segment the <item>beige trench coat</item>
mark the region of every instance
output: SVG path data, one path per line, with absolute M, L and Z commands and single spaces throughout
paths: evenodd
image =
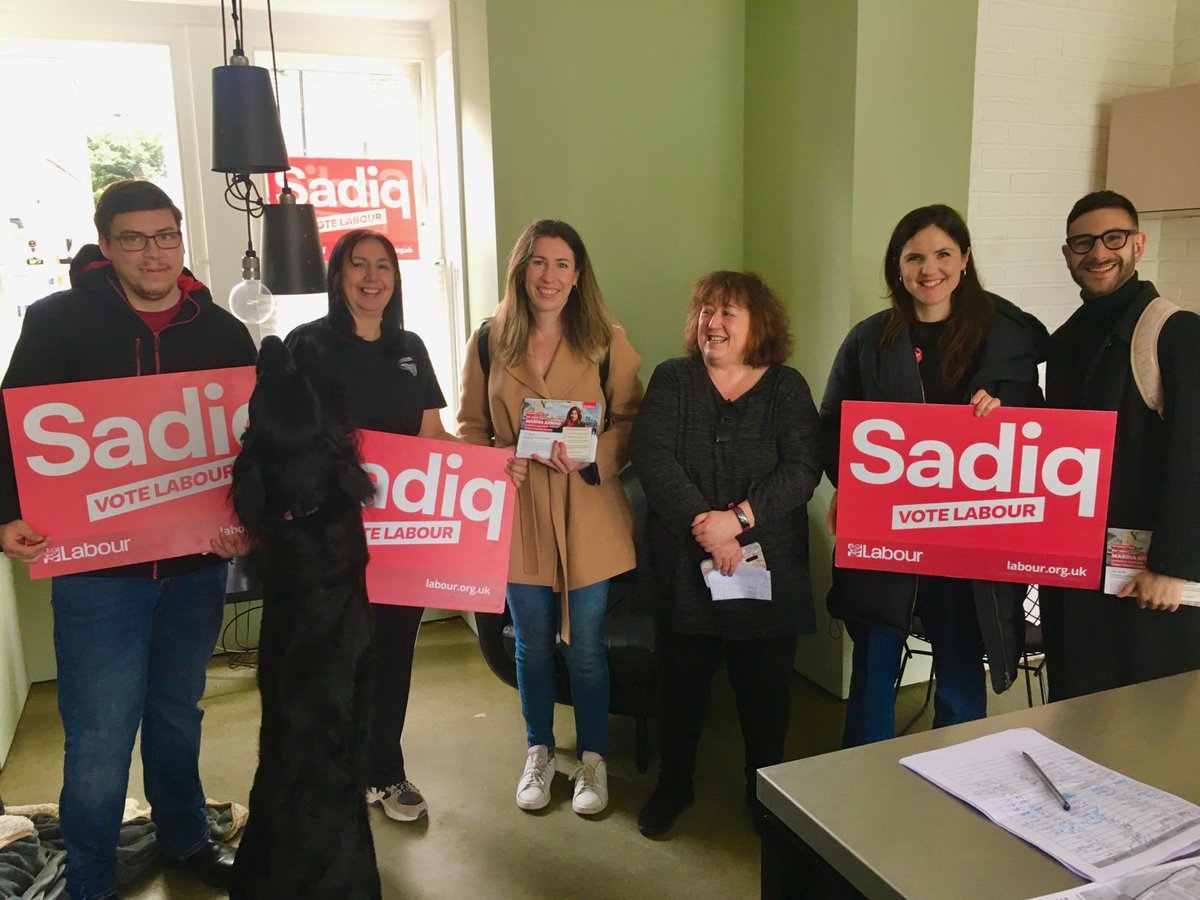
M 569 642 L 567 592 L 630 570 L 635 566 L 632 516 L 618 476 L 627 461 L 630 432 L 644 392 L 638 374 L 641 361 L 619 325 L 613 331 L 606 396 L 602 395 L 598 365 L 581 358 L 564 342 L 558 350 L 543 380 L 528 357 L 515 366 L 507 366 L 498 357 L 494 334 L 489 334 L 491 368 L 484 397 L 484 379 L 477 349 L 478 332 L 473 333 L 466 348 L 458 433 L 467 442 L 501 448 L 516 447 L 522 404 L 525 397 L 602 402 L 611 415 L 611 427 L 599 434 L 596 459 L 602 483 L 589 486 L 576 471 L 568 476 L 531 460 L 528 475 L 517 494 L 508 580 L 512 583 L 549 586 L 562 595 L 562 638 Z

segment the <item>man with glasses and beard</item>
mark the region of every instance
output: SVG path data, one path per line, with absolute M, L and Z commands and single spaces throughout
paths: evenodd
M 1139 532 L 1151 541 L 1145 568 L 1111 593 L 1044 587 L 1040 593 L 1052 700 L 1064 699 L 1200 668 L 1200 608 L 1180 605 L 1185 581 L 1200 581 L 1200 316 L 1161 303 L 1153 283 L 1139 279 L 1135 269 L 1145 250 L 1146 235 L 1139 230 L 1137 210 L 1127 198 L 1109 190 L 1083 196 L 1070 212 L 1063 252 L 1071 276 L 1081 289 L 1082 305 L 1048 341 L 1045 397 L 1052 407 L 1118 411 L 1107 526 L 1122 533 Z M 1161 410 L 1150 407 L 1135 379 L 1135 367 L 1144 385 L 1151 381 L 1154 358 L 1161 373 Z
M 211 838 L 198 768 L 202 712 L 197 705 L 204 691 L 207 665 L 222 621 L 228 558 L 247 549 L 241 537 L 214 535 L 210 553 L 55 577 L 51 586 L 59 706 L 66 738 L 60 817 L 67 854 L 67 889 L 74 900 L 94 900 L 116 896 L 117 844 L 127 790 L 131 751 L 140 725 L 144 785 L 163 858 L 219 886 L 228 881 L 234 850 Z M 185 268 L 180 212 L 162 189 L 142 180 L 110 184 L 99 198 L 94 219 L 100 243 L 83 247 L 71 263 L 71 288 L 29 306 L 2 387 L 8 388 L 253 365 L 257 353 L 248 331 Z M 0 545 L 8 558 L 35 565 L 54 540 L 22 520 L 6 420 L 0 412 L 0 523 Z

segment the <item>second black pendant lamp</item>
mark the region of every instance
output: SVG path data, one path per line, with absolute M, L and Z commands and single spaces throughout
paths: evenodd
M 314 205 L 296 203 L 295 197 L 286 183 L 277 203 L 264 206 L 262 238 L 263 264 L 262 281 L 274 294 L 309 294 L 325 292 L 325 266 Z

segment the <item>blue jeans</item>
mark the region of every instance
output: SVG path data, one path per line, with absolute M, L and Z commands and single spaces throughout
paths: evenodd
M 933 651 L 933 671 L 936 685 L 933 728 L 979 719 L 986 717 L 986 684 L 983 663 L 984 648 L 970 583 L 966 580 L 921 576 L 916 606 Z M 904 637 L 887 629 L 869 627 L 847 621 L 847 628 L 854 642 L 851 680 L 843 739 L 844 748 L 895 738 L 895 683 L 899 674 Z
M 163 854 L 184 859 L 209 838 L 198 766 L 202 712 L 197 706 L 205 688 L 206 668 L 218 636 L 223 614 L 226 566 L 212 565 L 182 576 L 163 578 L 68 576 L 53 578 L 52 591 L 59 708 L 66 736 L 63 786 L 60 799 L 61 826 L 67 853 L 67 888 L 73 900 L 109 897 L 116 891 L 117 842 L 127 790 L 132 749 L 140 723 L 144 787 Z
M 553 717 L 556 690 L 554 657 L 560 617 L 560 597 L 547 586 L 508 584 L 507 599 L 516 637 L 516 663 L 519 693 L 527 731 L 528 746 L 544 745 L 554 752 Z M 591 751 L 608 756 L 609 675 L 604 642 L 604 621 L 607 610 L 608 580 L 568 591 L 571 644 L 561 644 L 569 675 L 576 723 L 577 755 Z

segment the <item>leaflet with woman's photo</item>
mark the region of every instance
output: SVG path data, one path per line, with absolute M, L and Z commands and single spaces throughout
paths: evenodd
M 1152 536 L 1152 531 L 1109 527 L 1106 534 L 1104 577 L 1104 593 L 1114 595 L 1141 571 L 1145 569 Z M 1184 581 L 1181 603 L 1192 606 L 1200 606 L 1200 583 Z
M 568 455 L 573 461 L 588 463 L 595 462 L 597 439 L 604 404 L 594 401 L 558 400 L 538 398 L 524 398 L 516 454 L 517 458 L 529 458 L 533 456 L 549 457 L 555 442 L 563 442 Z

